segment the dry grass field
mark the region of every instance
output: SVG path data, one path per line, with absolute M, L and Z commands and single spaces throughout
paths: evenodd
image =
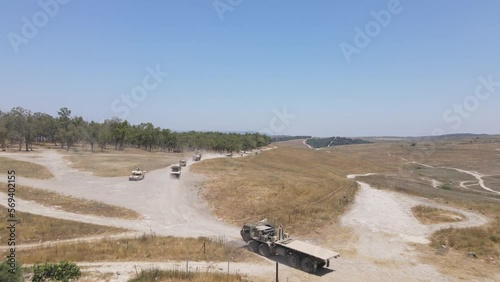
M 463 215 L 456 212 L 450 211 L 422 205 L 419 205 L 412 208 L 413 215 L 423 224 L 433 224 L 451 222 L 455 222 L 460 221 L 464 219 Z
M 22 161 L 16 160 L 6 157 L 0 157 L 0 172 L 5 173 L 10 170 L 15 169 L 17 176 L 29 178 L 42 179 L 48 179 L 53 177 L 53 174 L 46 168 L 44 166 L 29 162 Z
M 214 215 L 238 226 L 267 217 L 272 223 L 281 224 L 295 237 L 317 238 L 328 227 L 335 226 L 339 217 L 348 209 L 357 191 L 357 183 L 345 177 L 349 174 L 377 173 L 373 175 L 356 178 L 376 188 L 390 190 L 433 199 L 437 202 L 481 213 L 492 220 L 485 226 L 462 229 L 445 229 L 434 233 L 428 246 L 417 246 L 426 262 L 440 266 L 442 271 L 460 277 L 464 274 L 480 268 L 485 261 L 484 270 L 500 264 L 500 197 L 475 185 L 465 189 L 460 184 L 477 181 L 472 175 L 452 169 L 457 168 L 484 174 L 485 185 L 500 192 L 500 138 L 465 138 L 433 141 L 400 139 L 369 144 L 343 146 L 312 150 L 304 146 L 300 140 L 277 143 L 278 148 L 247 157 L 210 159 L 193 165 L 190 170 L 210 176 L 204 184 L 204 195 Z M 184 260 L 187 254 L 191 260 L 225 261 L 229 252 L 234 261 L 248 261 L 252 259 L 246 250 L 233 248 L 204 238 L 188 239 L 146 235 L 133 239 L 107 240 L 90 243 L 80 243 L 20 252 L 23 263 L 54 262 L 63 258 L 72 261 L 135 261 Z M 102 153 L 93 153 L 75 150 L 67 152 L 65 158 L 71 162 L 73 167 L 102 176 L 124 176 L 133 166 L 142 166 L 147 170 L 163 167 L 187 157 L 181 154 L 151 153 L 133 149 L 119 152 L 109 151 Z M 413 209 L 415 217 L 425 224 L 448 222 L 458 219 L 459 214 L 420 206 Z M 47 192 L 25 190 L 27 194 L 18 196 L 33 200 L 43 198 L 46 205 L 59 205 L 58 201 L 68 201 L 68 208 L 77 204 L 67 199 L 59 199 Z M 334 245 L 341 241 L 348 245 L 351 240 L 346 230 L 346 235 L 336 234 Z M 474 252 L 479 258 L 475 261 L 464 261 L 466 252 Z M 206 255 L 200 252 L 203 242 L 209 244 Z M 448 248 L 446 254 L 436 254 L 443 244 Z M 57 232 L 49 230 L 50 238 L 58 237 Z M 170 278 L 161 281 L 178 281 L 185 278 Z M 457 266 L 465 270 L 459 274 L 454 270 Z M 79 237 L 87 233 L 72 231 Z M 81 212 L 85 213 L 86 208 L 79 207 Z M 39 225 L 34 230 L 44 230 Z M 443 260 L 454 264 L 448 266 Z
M 345 175 L 336 168 L 341 165 L 336 159 L 328 158 L 323 152 L 287 147 L 266 151 L 258 155 L 244 158 L 231 158 L 207 160 L 201 163 L 193 165 L 192 170 L 208 175 L 211 179 L 205 185 L 206 191 L 205 196 L 216 216 L 236 225 L 268 218 L 271 222 L 283 225 L 289 233 L 302 235 L 309 234 L 322 225 L 336 221 L 337 217 L 345 211 L 357 191 L 357 187 L 354 182 L 346 179 Z M 346 201 L 341 202 L 345 195 Z
M 184 271 L 171 270 L 169 271 L 167 270 L 151 269 L 146 271 L 141 271 L 137 278 L 134 278 L 128 281 L 131 282 L 183 282 L 187 281 L 192 282 L 221 282 L 219 281 L 235 282 L 242 281 L 243 277 L 241 275 L 233 274 L 229 275 L 226 273 L 211 273 L 207 272 L 203 273 L 193 272 L 188 273 Z
M 31 213 L 16 212 L 16 217 L 18 221 L 16 225 L 16 244 L 26 244 L 60 240 L 71 239 L 88 236 L 94 236 L 108 234 L 114 234 L 128 231 L 124 229 L 110 227 L 71 221 L 30 214 Z M 8 238 L 8 228 L 0 228 L 0 238 L 6 242 L 6 238 Z M 3 211 L 0 215 L 0 221 L 7 223 L 7 213 Z
M 443 203 L 478 212 L 489 217 L 493 221 L 485 226 L 462 229 L 445 229 L 435 233 L 432 237 L 431 248 L 437 248 L 444 245 L 460 252 L 474 252 L 481 258 L 498 263 L 500 258 L 500 196 L 484 190 L 475 185 L 465 189 L 459 187 L 460 181 L 471 181 L 475 179 L 471 175 L 440 167 L 451 167 L 478 172 L 485 175 L 485 185 L 496 191 L 500 191 L 498 174 L 500 174 L 500 156 L 495 154 L 500 146 L 500 138 L 469 138 L 433 141 L 402 141 L 387 143 L 379 143 L 360 146 L 348 146 L 326 149 L 333 151 L 329 154 L 341 155 L 348 162 L 354 155 L 364 156 L 370 159 L 377 155 L 381 167 L 393 166 L 393 169 L 379 174 L 356 178 L 361 181 L 366 182 L 376 188 L 387 189 L 418 196 L 430 198 Z M 402 158 L 437 167 L 431 168 L 415 164 L 410 164 Z M 431 178 L 444 183 L 440 186 L 435 188 L 429 180 Z M 377 172 L 376 169 L 365 168 L 364 172 Z
M 223 238 L 190 238 L 162 237 L 151 234 L 145 234 L 139 237 L 127 239 L 109 240 L 106 239 L 94 242 L 83 242 L 71 244 L 62 244 L 55 246 L 18 251 L 19 257 L 22 263 L 34 263 L 57 262 L 63 259 L 71 261 L 84 261 L 88 262 L 111 261 L 185 261 L 187 257 L 191 261 L 227 261 L 228 257 L 233 261 L 251 261 L 256 259 L 245 249 L 229 246 Z
M 474 252 L 481 258 L 498 263 L 500 259 L 500 197 L 473 185 L 467 190 L 459 187 L 459 182 L 476 180 L 471 175 L 454 170 L 440 167 L 451 167 L 478 172 L 485 175 L 485 184 L 500 192 L 500 158 L 497 154 L 500 147 L 500 138 L 491 138 L 447 139 L 434 141 L 422 140 L 396 140 L 371 144 L 342 146 L 313 150 L 308 149 L 302 144 L 302 140 L 275 143 L 279 148 L 254 157 L 238 159 L 217 159 L 194 165 L 194 170 L 208 175 L 213 178 L 206 183 L 206 198 L 217 216 L 237 224 L 266 217 L 289 228 L 292 234 L 310 235 L 326 224 L 333 224 L 335 220 L 345 209 L 338 201 L 345 193 L 350 201 L 356 191 L 353 182 L 345 179 L 347 174 L 378 173 L 374 175 L 356 178 L 375 187 L 430 198 L 442 203 L 478 212 L 493 220 L 487 226 L 463 229 L 445 229 L 434 234 L 428 249 L 432 250 L 443 244 L 459 252 Z M 440 187 L 433 187 L 431 178 L 443 183 Z M 432 168 L 415 164 L 410 160 L 437 167 Z
M 107 204 L 101 202 L 80 198 L 76 198 L 45 190 L 24 186 L 17 186 L 16 192 L 16 196 L 24 200 L 31 201 L 47 206 L 56 207 L 61 210 L 74 213 L 100 216 L 105 215 L 108 217 L 131 219 L 137 219 L 141 218 L 141 215 L 134 211 L 124 208 Z
M 191 156 L 190 154 L 157 152 L 147 152 L 143 150 L 135 149 L 126 149 L 122 151 L 108 150 L 101 152 L 97 150 L 94 153 L 87 150 L 72 149 L 72 150 L 65 152 L 65 159 L 68 160 L 71 167 L 80 170 L 90 172 L 96 176 L 108 177 L 127 176 L 133 168 L 140 167 L 147 171 L 150 171 L 166 167 L 172 164 L 177 163 L 181 160 Z

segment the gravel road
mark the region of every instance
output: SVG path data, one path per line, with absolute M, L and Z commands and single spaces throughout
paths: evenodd
M 112 218 L 107 218 L 105 214 L 100 217 L 70 213 L 39 205 L 31 202 L 19 201 L 18 210 L 66 219 L 126 228 L 136 231 L 153 232 L 159 235 L 169 235 L 183 237 L 216 236 L 224 235 L 230 240 L 239 241 L 239 229 L 215 219 L 200 196 L 201 183 L 205 177 L 201 175 L 192 173 L 189 168 L 193 161 L 188 161 L 187 167 L 183 168 L 181 179 L 170 178 L 170 167 L 148 172 L 144 180 L 136 182 L 128 181 L 128 177 L 98 177 L 86 172 L 79 171 L 71 168 L 61 154 L 50 149 L 36 154 L 15 153 L 1 154 L 3 156 L 31 162 L 46 166 L 56 176 L 47 180 L 17 178 L 17 185 L 25 185 L 48 190 L 71 196 L 93 200 L 134 210 L 143 216 L 143 220 L 128 220 Z M 215 154 L 204 154 L 203 160 L 222 156 Z M 5 194 L 0 193 L 0 204 L 6 205 Z M 36 158 L 30 157 L 35 154 Z
M 429 200 L 376 189 L 363 182 L 358 182 L 360 189 L 353 204 L 348 211 L 341 219 L 342 224 L 352 229 L 356 236 L 352 238 L 357 254 L 333 260 L 331 269 L 318 275 L 310 275 L 301 271 L 282 265 L 280 269 L 280 279 L 291 281 L 458 281 L 458 279 L 442 275 L 434 266 L 421 263 L 418 259 L 414 244 L 426 244 L 431 233 L 442 228 L 453 227 L 459 228 L 477 226 L 487 223 L 487 219 L 480 215 L 438 204 Z M 144 217 L 140 220 L 128 220 L 68 213 L 49 207 L 45 207 L 32 202 L 19 200 L 18 208 L 23 211 L 60 218 L 127 228 L 136 233 L 115 235 L 119 236 L 134 236 L 139 232 L 153 232 L 159 235 L 171 235 L 181 237 L 190 237 L 224 235 L 229 239 L 241 245 L 238 227 L 228 225 L 214 218 L 200 196 L 201 183 L 205 177 L 189 171 L 191 160 L 183 171 L 181 179 L 170 179 L 168 167 L 147 173 L 143 181 L 131 182 L 125 177 L 106 178 L 93 176 L 89 173 L 71 169 L 59 153 L 50 150 L 37 153 L 35 159 L 24 153 L 12 153 L 0 155 L 45 165 L 55 176 L 52 180 L 40 180 L 19 178 L 17 183 L 45 189 L 68 195 L 99 201 L 135 210 Z M 137 262 L 104 262 L 100 263 L 79 263 L 85 270 L 95 273 L 114 273 L 109 281 L 125 281 L 134 274 L 135 270 L 157 267 L 164 269 L 185 269 L 185 262 L 163 262 L 159 263 Z M 466 219 L 462 222 L 428 225 L 421 224 L 412 216 L 411 207 L 422 204 L 450 210 L 465 215 Z M 275 262 L 262 258 L 262 264 L 248 263 L 231 263 L 231 272 L 261 276 L 272 279 Z M 191 270 L 227 271 L 227 263 L 191 262 Z M 0 205 L 6 205 L 6 195 L 0 192 Z M 213 154 L 204 155 L 204 159 L 224 156 Z M 354 179 L 357 175 L 351 175 L 347 178 Z M 87 240 L 95 240 L 100 239 L 91 237 Z M 500 280 L 500 273 L 495 278 Z M 496 281 L 483 279 L 479 281 Z

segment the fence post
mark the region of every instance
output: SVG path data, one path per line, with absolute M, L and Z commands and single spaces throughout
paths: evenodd
M 278 262 L 276 262 L 276 282 L 279 282 L 279 275 Z

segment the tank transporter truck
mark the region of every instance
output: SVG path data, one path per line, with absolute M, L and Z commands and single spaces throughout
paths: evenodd
M 248 245 L 249 249 L 256 253 L 266 257 L 275 256 L 281 256 L 286 258 L 290 267 L 299 268 L 308 273 L 314 273 L 319 269 L 323 267 L 329 267 L 331 259 L 340 257 L 340 254 L 306 242 L 290 238 L 288 234 L 284 232 L 283 228 L 280 224 L 277 231 L 273 225 L 267 223 L 267 219 L 253 224 L 245 224 L 240 232 L 243 239 Z

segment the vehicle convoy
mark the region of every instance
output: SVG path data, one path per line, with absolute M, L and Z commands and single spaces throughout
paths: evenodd
M 135 168 L 137 169 L 132 170 L 130 175 L 129 176 L 129 181 L 137 181 L 141 180 L 145 178 L 145 173 L 147 172 L 139 168 Z
M 182 167 L 186 167 L 187 165 L 187 161 L 185 160 L 181 160 L 179 163 L 180 166 Z
M 304 271 L 310 273 L 314 273 L 319 269 L 325 266 L 330 267 L 330 259 L 340 257 L 340 254 L 305 242 L 290 238 L 288 234 L 283 232 L 283 227 L 279 225 L 277 234 L 274 226 L 268 223 L 264 220 L 253 224 L 245 224 L 240 232 L 243 239 L 247 243 L 250 250 L 263 256 L 268 257 L 272 255 L 286 257 L 289 265 L 296 268 L 300 268 Z
M 180 178 L 181 174 L 181 172 L 182 168 L 180 164 L 176 164 L 171 166 L 171 171 L 170 173 L 171 177 Z

